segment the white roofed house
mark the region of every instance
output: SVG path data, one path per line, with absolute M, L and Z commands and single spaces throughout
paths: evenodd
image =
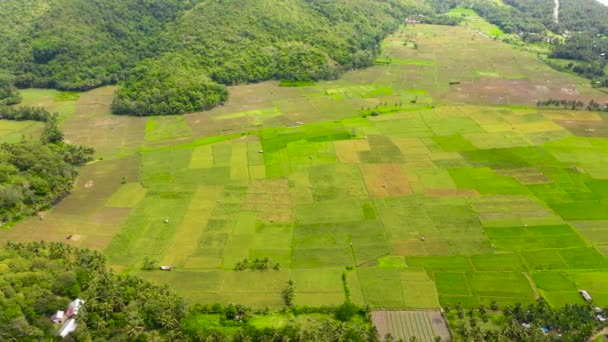
M 584 299 L 589 302 L 593 301 L 592 300 L 592 298 L 586 290 L 579 290 L 579 292 Z
M 86 302 L 83 300 L 78 298 L 71 302 L 70 302 L 66 311 L 59 310 L 50 318 L 53 323 L 58 324 L 62 324 L 61 328 L 59 328 L 58 335 L 64 338 L 72 332 L 76 330 L 77 324 L 74 316 L 76 316 L 82 306 Z
M 81 307 L 84 303 L 84 300 L 77 298 L 68 305 L 67 313 L 67 317 L 71 317 L 78 314 L 78 312 Z
M 70 317 L 60 329 L 59 332 L 59 336 L 63 337 L 64 339 L 67 335 L 76 330 L 77 326 L 75 319 L 71 318 Z
M 58 324 L 63 323 L 65 319 L 65 312 L 61 310 L 59 310 L 50 318 L 53 323 Z

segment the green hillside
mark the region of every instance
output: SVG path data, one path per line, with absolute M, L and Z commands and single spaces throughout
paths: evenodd
M 16 86 L 51 88 L 66 90 L 87 90 L 103 85 L 125 81 L 114 103 L 114 113 L 139 115 L 180 113 L 205 109 L 226 100 L 226 89 L 214 83 L 232 84 L 273 79 L 304 80 L 333 79 L 345 70 L 364 67 L 372 64 L 382 38 L 394 30 L 407 13 L 420 11 L 415 1 L 385 0 L 370 3 L 364 0 L 344 1 L 265 0 L 261 1 L 212 0 L 90 1 L 77 0 L 29 1 L 22 5 L 17 1 L 11 0 L 2 5 L 9 22 L 0 25 L 0 63 L 16 76 Z

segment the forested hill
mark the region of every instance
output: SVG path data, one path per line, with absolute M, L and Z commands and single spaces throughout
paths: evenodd
M 471 8 L 507 33 L 517 34 L 532 44 L 554 39 L 556 33 L 571 37 L 564 43 L 558 43 L 552 57 L 579 60 L 575 72 L 594 79 L 601 84 L 608 83 L 604 73 L 607 56 L 599 57 L 604 46 L 608 46 L 608 8 L 592 0 L 561 0 L 560 21 L 556 24 L 553 19 L 553 0 L 392 0 L 1 0 L 0 5 L 0 70 L 3 80 L 12 79 L 17 87 L 47 87 L 65 90 L 86 90 L 108 84 L 121 83 L 113 105 L 113 113 L 135 115 L 172 114 L 203 110 L 224 102 L 228 97 L 227 85 L 272 79 L 300 81 L 311 81 L 334 78 L 344 71 L 371 65 L 377 55 L 380 41 L 411 14 L 424 14 L 428 18 L 456 7 Z M 5 84 L 4 103 L 14 102 L 13 90 Z M 448 22 L 435 22 L 456 24 L 458 19 L 447 16 Z
M 367 66 L 372 63 L 380 41 L 384 36 L 395 29 L 408 14 L 429 11 L 422 0 L 144 0 L 4 0 L 0 5 L 4 18 L 0 24 L 0 64 L 15 76 L 17 87 L 48 87 L 69 90 L 84 90 L 125 80 L 114 104 L 116 114 L 132 114 L 139 115 L 180 113 L 208 108 L 226 100 L 227 92 L 223 85 L 271 79 L 306 80 L 330 79 L 349 69 Z

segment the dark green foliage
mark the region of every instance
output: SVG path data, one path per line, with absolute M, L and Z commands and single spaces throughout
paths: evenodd
M 422 23 L 427 24 L 441 25 L 452 26 L 456 26 L 460 24 L 463 20 L 463 19 L 464 18 L 460 17 L 445 15 L 433 15 L 429 16 L 425 16 L 421 21 Z
M 3 73 L 0 70 L 0 105 L 11 105 L 19 103 L 22 99 L 21 95 L 14 85 L 13 77 Z
M 584 102 L 579 100 L 551 99 L 545 100 L 537 101 L 537 107 L 554 107 L 566 109 L 571 110 L 578 110 L 585 109 L 589 111 L 608 111 L 608 103 L 602 104 L 594 100 L 590 100 L 590 101 L 586 106 Z
M 180 56 L 162 58 L 162 60 L 154 62 L 150 60 L 142 63 L 131 72 L 125 82 L 125 86 L 117 91 L 111 110 L 116 114 L 127 114 L 141 116 L 156 114 L 177 114 L 205 110 L 227 101 L 228 93 L 225 87 L 214 82 L 194 67 L 189 68 L 184 65 L 189 62 L 184 58 Z
M 9 19 L 6 25 L 0 23 L 0 64 L 16 75 L 16 84 L 21 87 L 51 87 L 67 90 L 87 90 L 101 85 L 114 83 L 120 79 L 123 72 L 132 66 L 137 61 L 155 54 L 158 50 L 157 37 L 166 23 L 175 19 L 179 13 L 192 7 L 198 1 L 180 0 L 152 0 L 148 1 L 98 0 L 87 1 L 71 0 L 62 0 L 50 2 L 42 1 L 28 0 L 24 2 L 15 0 L 5 0 L 3 4 L 3 17 Z M 11 25 L 20 26 L 14 29 Z
M 596 314 L 592 306 L 582 305 L 569 305 L 559 308 L 552 308 L 541 298 L 538 302 L 525 307 L 520 304 L 504 308 L 502 312 L 504 318 L 499 331 L 492 329 L 488 331 L 480 328 L 474 316 L 465 322 L 462 316 L 457 316 L 459 321 L 456 333 L 462 338 L 472 337 L 476 340 L 482 336 L 494 335 L 492 338 L 481 338 L 481 340 L 537 341 L 585 341 L 597 331 L 602 328 L 602 323 L 595 319 Z M 479 316 L 484 322 L 488 319 L 485 307 L 479 306 Z M 548 335 L 543 334 L 541 327 L 549 329 Z
M 310 81 L 296 81 L 282 80 L 279 85 L 281 87 L 301 87 L 314 86 L 315 84 L 314 82 Z
M 54 120 L 57 118 L 57 114 L 52 114 L 42 107 L 14 107 L 4 106 L 0 105 L 0 119 L 9 120 L 22 121 L 26 120 L 39 121 L 45 122 L 50 120 Z
M 157 268 L 158 266 L 158 262 L 154 259 L 153 259 L 148 256 L 147 255 L 144 259 L 144 263 L 142 267 L 143 270 L 153 270 Z
M 63 142 L 63 134 L 59 128 L 55 119 L 47 121 L 46 122 L 42 132 L 40 139 L 43 144 L 57 144 Z
M 292 280 L 288 280 L 286 288 L 283 291 L 282 295 L 283 295 L 284 302 L 287 307 L 292 306 L 295 298 L 295 284 Z
M 335 318 L 340 321 L 345 322 L 349 321 L 354 317 L 360 314 L 360 308 L 351 302 L 350 301 L 346 301 L 346 302 L 336 308 L 335 314 Z
M 235 266 L 235 270 L 240 271 L 249 269 L 252 270 L 258 270 L 263 271 L 271 269 L 276 270 L 280 270 L 280 264 L 272 262 L 268 257 L 261 259 L 256 258 L 255 260 L 251 261 L 245 258 L 242 262 L 238 262 Z

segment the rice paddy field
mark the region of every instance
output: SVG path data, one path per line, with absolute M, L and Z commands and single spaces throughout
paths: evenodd
M 238 303 L 260 308 L 283 306 L 281 293 L 289 280 L 295 281 L 297 305 L 335 305 L 345 301 L 345 286 L 353 303 L 387 309 L 433 309 L 458 303 L 471 307 L 496 301 L 502 305 L 531 302 L 541 295 L 553 306 L 582 302 L 576 289 L 587 289 L 598 306 L 608 306 L 608 115 L 583 111 L 537 110 L 533 100 L 555 98 L 607 101 L 608 97 L 590 88 L 587 80 L 554 71 L 529 54 L 483 36 L 469 28 L 420 25 L 401 29 L 383 43 L 383 57 L 391 62 L 348 73 L 338 80 L 300 87 L 280 87 L 277 81 L 231 87 L 231 101 L 209 112 L 175 116 L 139 118 L 110 115 L 109 110 L 114 87 L 102 88 L 77 95 L 44 90 L 26 90 L 26 103 L 44 105 L 62 113 L 62 125 L 67 141 L 96 147 L 100 159 L 83 168 L 73 193 L 46 214 L 44 220 L 30 218 L 0 233 L 0 240 L 39 240 L 64 241 L 67 234 L 74 235 L 67 243 L 102 250 L 115 270 L 167 284 L 194 303 Z M 0 141 L 18 141 L 22 134 L 37 134 L 38 124 L 0 121 Z M 280 269 L 235 271 L 238 261 L 269 258 Z M 176 268 L 170 272 L 140 270 L 146 257 Z M 405 43 L 414 39 L 417 49 Z

